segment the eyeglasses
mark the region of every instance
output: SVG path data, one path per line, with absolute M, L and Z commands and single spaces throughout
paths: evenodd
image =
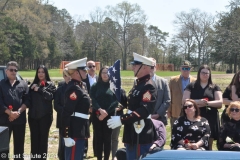
M 232 112 L 236 111 L 234 112 L 239 112 L 240 110 L 240 109 L 236 108 L 231 108 L 230 111 Z
M 108 72 L 103 72 L 100 74 L 108 74 Z
M 18 70 L 16 69 L 7 69 L 11 72 L 18 72 Z
M 203 75 L 209 75 L 211 73 L 203 72 L 199 72 Z
M 91 68 L 89 69 L 94 68 L 95 68 L 95 65 L 91 66 L 88 66 L 88 68 Z
M 191 104 L 183 106 L 183 109 L 192 108 L 193 106 L 193 104 Z
M 185 71 L 190 71 L 190 68 L 186 67 L 182 67 L 182 70 Z

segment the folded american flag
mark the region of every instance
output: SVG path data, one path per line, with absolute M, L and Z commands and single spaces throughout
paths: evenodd
M 121 102 L 121 84 L 120 69 L 120 60 L 117 60 L 114 64 L 114 65 L 109 68 L 108 71 L 109 78 L 110 88 L 112 92 L 116 95 L 118 101 Z

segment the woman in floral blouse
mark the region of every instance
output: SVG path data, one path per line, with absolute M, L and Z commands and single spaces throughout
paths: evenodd
M 226 111 L 230 119 L 230 121 L 226 122 L 221 128 L 218 145 L 218 149 L 220 150 L 235 151 L 240 151 L 240 102 L 238 101 L 234 101 L 236 102 L 231 102 Z
M 193 99 L 186 99 L 185 103 L 183 107 L 183 116 L 182 116 L 177 120 L 174 123 L 172 130 L 171 149 L 184 150 L 208 150 L 209 145 L 210 129 L 208 122 L 204 117 L 200 117 L 199 109 Z

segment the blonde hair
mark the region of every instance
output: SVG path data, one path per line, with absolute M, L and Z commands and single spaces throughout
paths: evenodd
M 64 68 L 63 71 L 63 76 L 65 76 L 65 75 L 69 77 L 68 68 Z
M 238 101 L 234 101 L 233 103 L 232 101 L 226 110 L 226 114 L 231 118 L 230 113 L 231 115 L 230 109 L 234 107 L 238 107 L 236 108 L 240 109 L 240 102 Z
M 70 76 L 77 70 L 75 69 L 64 69 L 63 71 L 65 75 Z

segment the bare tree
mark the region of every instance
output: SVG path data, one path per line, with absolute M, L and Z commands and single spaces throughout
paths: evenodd
M 104 33 L 110 37 L 119 47 L 121 51 L 122 57 L 123 66 L 123 70 L 126 70 L 127 64 L 127 55 L 129 55 L 129 48 L 133 41 L 138 35 L 132 33 L 133 29 L 134 30 L 138 28 L 133 28 L 134 24 L 144 24 L 146 19 L 146 17 L 140 6 L 137 4 L 131 4 L 125 1 L 121 3 L 120 3 L 113 7 L 114 6 L 107 6 L 108 14 L 109 17 L 119 24 L 118 32 L 119 36 L 117 40 L 113 35 L 114 33 L 109 32 L 112 30 L 105 30 Z
M 193 35 L 196 41 L 198 57 L 197 63 L 199 67 L 201 64 L 201 59 L 203 55 L 203 48 L 209 35 L 209 31 L 210 31 L 214 22 L 214 17 L 211 15 L 201 11 L 197 9 L 192 9 L 191 12 L 187 13 L 186 12 L 182 12 L 176 15 L 176 20 L 173 22 L 177 25 L 182 29 L 184 28 L 185 31 L 189 31 L 189 33 Z

